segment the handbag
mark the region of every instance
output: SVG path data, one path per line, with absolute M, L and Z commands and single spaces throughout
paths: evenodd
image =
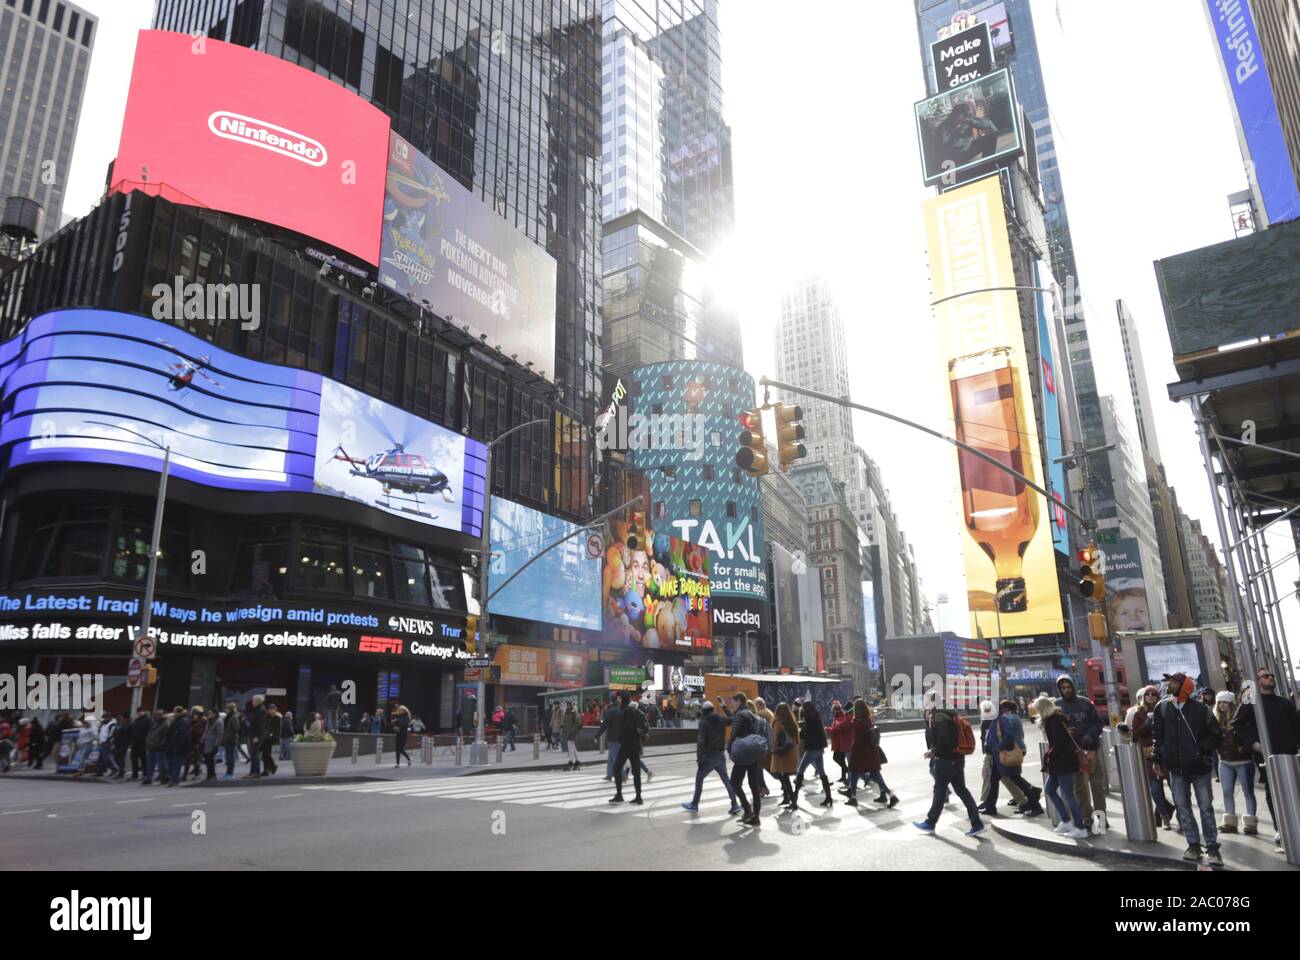
M 794 742 L 789 733 L 783 726 L 778 731 L 775 740 L 773 752 L 779 756 L 784 756 L 793 748 Z
M 1013 743 L 1012 747 L 1007 749 L 998 751 L 998 761 L 1000 765 L 1006 768 L 1019 768 L 1023 766 L 1024 758 L 1024 752 L 1018 745 Z M 997 725 L 999 740 L 1002 736 L 1002 725 L 1000 717 Z

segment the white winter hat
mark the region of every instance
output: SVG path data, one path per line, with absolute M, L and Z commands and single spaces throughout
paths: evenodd
M 1227 703 L 1232 704 L 1236 702 L 1236 696 L 1230 691 L 1221 691 L 1216 696 L 1216 703 Z
M 980 704 L 980 709 L 981 719 L 994 719 L 997 715 L 997 711 L 991 700 L 983 700 Z

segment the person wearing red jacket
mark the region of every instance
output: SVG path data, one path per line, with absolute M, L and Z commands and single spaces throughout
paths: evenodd
M 838 782 L 847 785 L 848 780 L 847 756 L 852 749 L 853 739 L 853 718 L 844 711 L 838 700 L 832 704 L 832 725 L 827 728 L 833 753 L 833 759 L 842 771 Z

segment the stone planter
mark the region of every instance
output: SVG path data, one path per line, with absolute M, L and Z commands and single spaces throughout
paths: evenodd
M 325 776 L 329 763 L 335 751 L 336 745 L 333 741 L 317 742 L 294 741 L 291 746 L 291 755 L 295 776 Z

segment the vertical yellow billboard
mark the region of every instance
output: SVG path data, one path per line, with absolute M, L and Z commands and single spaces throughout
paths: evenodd
M 1044 487 L 1044 475 L 1018 298 L 1015 290 L 988 290 L 1016 286 L 999 177 L 995 175 L 933 197 L 924 205 L 934 300 L 955 297 L 934 307 L 946 389 L 957 439 Z M 1045 497 L 1019 479 L 964 449 L 957 449 L 956 466 L 972 636 L 1017 636 L 1062 633 L 1063 625 L 1052 539 L 1051 517 Z

